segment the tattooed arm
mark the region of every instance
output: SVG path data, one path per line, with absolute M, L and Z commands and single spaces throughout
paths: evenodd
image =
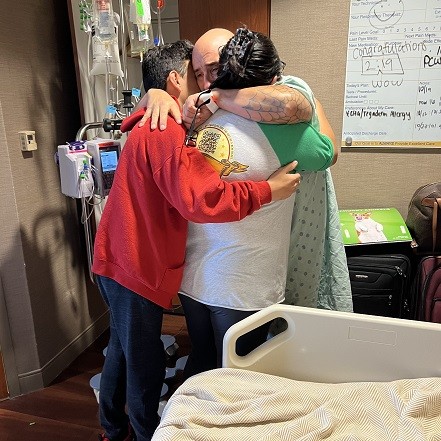
M 299 122 L 310 122 L 315 115 L 315 110 L 312 105 L 313 99 L 312 92 L 305 83 L 299 85 L 298 80 L 292 78 L 290 85 L 278 84 L 240 89 L 213 89 L 213 99 L 219 107 L 225 110 L 255 121 L 273 124 L 291 124 Z M 158 122 L 162 131 L 166 128 L 167 115 L 171 114 L 180 123 L 179 108 L 175 101 L 164 90 L 150 89 L 143 99 L 143 106 L 146 106 L 146 113 L 138 125 L 142 126 L 150 116 L 151 118 L 151 128 L 156 129 Z M 197 100 L 199 93 L 189 96 L 183 107 L 182 120 L 188 129 L 196 112 Z M 204 106 L 199 111 L 195 121 L 196 127 L 203 123 L 211 116 L 211 112 Z M 291 77 L 286 77 L 287 82 Z M 304 93 L 300 92 L 299 87 Z
M 226 90 L 216 89 L 213 90 L 213 96 L 214 100 L 219 107 L 248 119 L 259 122 L 279 124 L 290 124 L 300 122 L 307 122 L 311 120 L 313 114 L 313 110 L 311 104 L 305 96 L 297 90 L 291 87 L 283 85 L 271 85 L 269 86 L 260 86 L 251 88 Z

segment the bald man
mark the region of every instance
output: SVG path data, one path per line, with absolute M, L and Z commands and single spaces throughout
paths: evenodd
M 290 264 L 287 282 L 287 303 L 347 311 L 352 311 L 352 301 L 345 253 L 340 228 L 337 203 L 331 173 L 327 172 L 303 173 L 301 185 L 297 191 L 293 217 L 290 253 Z M 302 121 L 309 121 L 332 139 L 335 147 L 335 162 L 338 152 L 334 134 L 321 105 L 312 95 L 309 88 L 309 102 L 306 98 L 308 91 L 300 88 L 292 78 L 283 76 L 281 81 L 274 85 L 232 90 L 212 90 L 213 97 L 219 107 L 247 118 L 266 123 L 296 123 Z M 208 31 L 198 39 L 193 50 L 192 63 L 196 74 L 199 87 L 204 90 L 217 72 L 217 63 L 219 59 L 219 48 L 226 43 L 233 33 L 225 29 L 216 28 Z M 190 96 L 184 105 L 182 119 L 179 107 L 163 94 L 150 91 L 150 96 L 142 99 L 147 108 L 141 125 L 151 116 L 151 129 L 157 128 L 158 121 L 162 130 L 165 126 L 166 117 L 169 113 L 178 121 L 183 120 L 188 128 L 196 111 L 195 103 L 198 95 Z M 196 126 L 206 120 L 212 114 L 203 106 L 196 117 Z M 314 236 L 305 230 L 306 225 L 312 231 L 318 231 Z M 299 254 L 307 249 L 307 253 Z M 310 271 L 314 266 L 314 274 Z
M 303 173 L 303 181 L 298 190 L 292 215 L 292 221 L 288 273 L 285 297 L 285 303 L 352 311 L 352 301 L 345 255 L 339 228 L 337 204 L 333 190 L 331 175 L 324 171 Z M 283 77 L 277 84 L 236 90 L 213 89 L 212 98 L 220 108 L 237 114 L 245 118 L 267 123 L 292 123 L 310 120 L 314 126 L 329 135 L 335 144 L 335 137 L 321 106 L 316 102 L 310 89 L 302 80 L 292 77 Z M 219 56 L 219 47 L 223 46 L 233 34 L 225 29 L 211 29 L 196 42 L 192 58 L 192 62 L 199 87 L 203 89 L 209 87 L 212 81 L 217 75 Z M 167 104 L 157 107 L 154 98 L 153 104 L 148 104 L 145 118 L 152 115 L 151 127 L 156 127 L 154 120 L 168 114 L 170 108 Z M 193 95 L 184 103 L 183 121 L 189 126 L 196 112 L 196 102 L 198 95 Z M 196 117 L 196 126 L 212 115 L 209 109 L 204 106 L 199 111 Z M 198 285 L 194 273 L 190 278 L 193 286 Z M 191 257 L 187 246 L 187 256 L 190 261 Z M 192 293 L 186 284 L 187 294 Z M 219 290 L 217 295 L 222 296 L 223 292 Z M 179 112 L 179 108 L 170 113 Z
M 312 105 L 302 92 L 294 88 L 280 84 L 273 87 L 266 86 L 232 90 L 219 90 L 213 91 L 214 98 L 220 108 L 229 111 L 245 118 L 267 123 L 286 123 L 309 122 L 313 116 Z M 195 44 L 192 61 L 200 90 L 208 89 L 212 79 L 216 77 L 219 58 L 219 50 L 234 34 L 230 31 L 219 27 L 208 31 L 199 38 Z M 137 109 L 142 106 L 146 108 L 146 112 L 140 123 L 140 127 L 151 117 L 150 125 L 153 130 L 158 127 L 158 120 L 160 130 L 165 129 L 168 114 L 172 115 L 177 122 L 181 123 L 181 109 L 160 91 L 150 90 L 137 105 Z M 182 119 L 188 128 L 196 111 L 196 102 L 198 94 L 189 97 L 184 106 Z M 207 108 L 201 108 L 196 120 L 196 127 L 212 115 Z M 328 133 L 322 132 L 333 138 L 332 128 Z

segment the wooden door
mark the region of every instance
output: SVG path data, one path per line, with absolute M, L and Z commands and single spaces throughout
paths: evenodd
M 248 27 L 249 29 L 263 33 L 269 36 L 270 30 L 270 12 L 271 4 L 270 0 L 225 0 L 221 1 L 215 0 L 178 0 L 179 16 L 180 38 L 188 39 L 194 43 L 203 33 L 212 28 L 218 27 L 228 29 L 233 32 L 238 28 L 244 25 Z

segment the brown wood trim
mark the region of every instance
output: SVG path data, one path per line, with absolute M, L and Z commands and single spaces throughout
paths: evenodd
M 7 385 L 5 372 L 3 363 L 3 359 L 0 351 L 0 400 L 4 399 L 9 397 L 9 394 Z

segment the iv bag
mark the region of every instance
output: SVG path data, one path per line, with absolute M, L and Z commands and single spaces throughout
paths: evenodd
M 93 10 L 94 24 L 95 35 L 100 41 L 104 42 L 108 42 L 117 39 L 115 28 L 115 23 L 112 3 L 111 0 L 94 0 L 94 6 Z
M 97 36 L 92 36 L 92 55 L 93 65 L 89 75 L 110 74 L 125 77 L 121 68 L 118 43 L 116 40 L 106 43 L 102 42 Z
M 137 4 L 140 0 L 131 0 L 130 5 L 125 5 L 125 14 L 129 40 L 129 45 L 127 49 L 129 56 L 134 57 L 140 56 L 148 49 L 154 45 L 153 29 L 151 23 L 150 8 L 147 0 L 141 3 L 148 5 L 148 13 L 144 8 L 145 16 L 135 16 L 133 11 L 135 1 Z
M 130 0 L 130 21 L 135 24 L 140 25 L 151 25 L 150 0 Z
M 153 28 L 150 25 L 146 31 L 146 35 L 141 38 L 139 34 L 139 30 L 137 25 L 130 24 L 132 25 L 129 28 L 130 43 L 129 52 L 130 57 L 136 57 L 141 56 L 142 53 L 146 52 L 149 48 L 154 46 Z

